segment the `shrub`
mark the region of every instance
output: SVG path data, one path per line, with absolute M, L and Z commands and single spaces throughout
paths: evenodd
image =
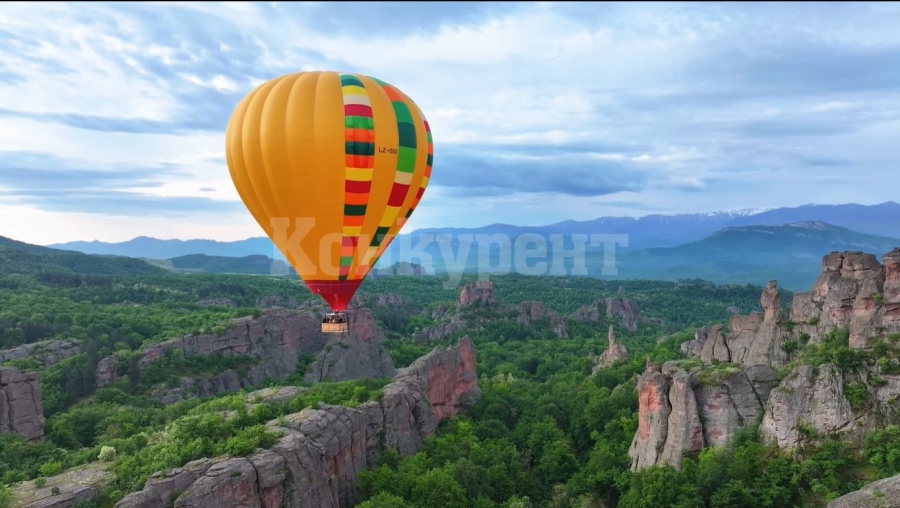
M 62 464 L 58 462 L 48 462 L 40 466 L 39 470 L 43 476 L 47 477 L 56 475 L 62 472 L 63 468 Z
M 1 484 L 0 485 L 0 508 L 12 508 L 12 495 L 8 488 Z
M 99 461 L 107 462 L 111 461 L 115 459 L 117 453 L 115 448 L 110 446 L 102 446 L 101 450 L 98 457 Z

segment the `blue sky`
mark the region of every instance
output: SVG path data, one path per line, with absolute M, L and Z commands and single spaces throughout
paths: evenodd
M 397 85 L 418 103 L 433 127 L 435 142 L 434 176 L 423 201 L 407 227 L 476 226 L 498 222 L 528 225 L 612 215 L 693 212 L 817 203 L 876 203 L 897 199 L 900 180 L 900 4 L 894 3 L 408 3 L 151 3 L 3 3 L 0 12 L 0 235 L 43 244 L 75 240 L 123 241 L 134 237 L 239 239 L 262 234 L 237 197 L 224 162 L 224 128 L 236 103 L 257 84 L 285 73 L 322 69 L 366 73 Z

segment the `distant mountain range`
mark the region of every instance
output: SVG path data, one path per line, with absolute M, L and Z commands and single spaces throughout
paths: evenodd
M 801 290 L 808 288 L 820 271 L 821 257 L 831 251 L 860 250 L 880 255 L 900 245 L 900 205 L 890 202 L 877 205 L 809 205 L 800 207 L 703 214 L 654 215 L 638 218 L 603 218 L 583 222 L 569 221 L 534 228 L 499 224 L 469 229 L 422 229 L 398 237 L 380 262 L 377 276 L 393 273 L 389 267 L 402 262 L 401 273 L 420 274 L 423 268 L 427 273 L 516 271 L 522 273 L 572 275 L 580 265 L 587 269 L 580 274 L 605 279 L 653 279 L 672 280 L 699 278 L 719 283 L 760 284 L 775 278 L 784 289 Z M 204 240 L 160 240 L 143 236 L 123 243 L 75 242 L 42 247 L 0 238 L 0 273 L 33 273 L 59 270 L 93 274 L 210 273 L 294 274 L 266 237 L 231 242 Z M 627 235 L 629 247 L 617 246 L 613 254 L 601 245 L 585 246 L 575 265 L 572 257 L 573 239 L 593 234 Z M 495 235 L 489 244 L 476 235 Z
M 820 221 L 862 233 L 900 239 L 900 204 L 892 201 L 876 205 L 844 204 L 840 205 L 808 205 L 792 208 L 761 209 L 691 214 L 662 215 L 656 214 L 637 218 L 623 217 L 604 217 L 588 221 L 567 221 L 541 226 L 522 226 L 495 224 L 477 228 L 432 228 L 416 230 L 397 237 L 383 257 L 384 262 L 378 266 L 386 266 L 398 261 L 409 261 L 401 255 L 405 247 L 417 245 L 423 235 L 449 235 L 451 239 L 467 241 L 465 235 L 504 235 L 512 241 L 522 234 L 540 235 L 547 239 L 552 235 L 595 234 L 628 234 L 628 247 L 619 247 L 620 251 L 662 247 L 671 247 L 700 240 L 724 228 L 754 225 L 777 225 L 801 222 Z M 267 237 L 256 237 L 238 241 L 224 242 L 209 240 L 163 240 L 146 237 L 138 237 L 125 242 L 109 243 L 96 241 L 53 244 L 48 247 L 72 250 L 92 254 L 117 255 L 158 259 L 168 259 L 196 254 L 212 256 L 238 257 L 260 255 L 283 260 L 282 256 Z
M 811 286 L 821 271 L 822 256 L 833 251 L 861 251 L 874 254 L 878 257 L 900 246 L 900 239 L 861 233 L 819 221 L 810 221 L 777 226 L 746 226 L 725 228 L 701 240 L 670 248 L 656 248 L 634 251 L 617 257 L 618 279 L 655 279 L 672 280 L 698 278 L 718 283 L 748 283 L 760 285 L 771 279 L 777 279 L 781 287 L 794 291 L 805 291 Z M 588 266 L 593 273 L 598 273 L 602 261 L 592 254 Z
M 90 255 L 80 252 L 61 250 L 29 244 L 0 236 L 0 275 L 16 274 L 33 275 L 44 273 L 76 273 L 86 275 L 148 275 L 166 273 L 164 269 L 154 266 L 142 260 L 123 256 Z

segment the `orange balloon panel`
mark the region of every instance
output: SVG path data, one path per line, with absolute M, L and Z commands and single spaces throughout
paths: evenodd
M 384 82 L 364 75 L 317 71 L 289 74 L 264 83 L 248 94 L 235 109 L 226 131 L 226 159 L 234 184 L 246 207 L 311 290 L 322 295 L 335 310 L 343 310 L 354 292 L 417 206 L 430 179 L 434 147 L 429 126 L 419 107 L 400 90 Z

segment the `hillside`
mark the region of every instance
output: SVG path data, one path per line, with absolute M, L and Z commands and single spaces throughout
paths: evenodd
M 628 253 L 617 257 L 620 278 L 645 278 L 671 280 L 686 278 L 698 278 L 720 283 L 761 283 L 769 278 L 778 279 L 781 286 L 793 290 L 800 290 L 811 285 L 819 274 L 821 256 L 833 251 L 886 252 L 900 245 L 900 240 L 861 233 L 819 221 L 773 226 L 750 226 L 726 228 L 702 240 L 671 248 L 647 249 Z M 599 266 L 600 260 L 594 260 L 594 265 Z
M 260 255 L 255 255 L 239 257 L 211 256 L 200 254 L 191 254 L 193 255 L 182 256 L 166 260 L 166 265 L 176 270 L 190 272 L 217 273 L 233 273 L 279 275 L 294 274 L 293 270 L 283 261 Z
M 324 310 L 297 279 L 226 274 L 100 276 L 74 284 L 19 275 L 0 277 L 0 390 L 17 405 L 13 419 L 0 408 L 0 482 L 10 485 L 19 507 L 60 506 L 139 508 L 246 505 L 291 508 L 306 506 L 431 508 L 590 507 L 739 508 L 757 506 L 818 508 L 870 481 L 899 473 L 900 429 L 887 401 L 896 398 L 900 332 L 900 249 L 877 258 L 871 254 L 837 253 L 819 259 L 821 276 L 811 292 L 796 295 L 774 286 L 717 285 L 701 281 L 611 281 L 577 277 L 502 275 L 490 279 L 398 276 L 366 280 L 351 310 L 353 330 L 345 336 L 324 336 L 317 330 Z M 823 224 L 810 228 L 849 242 L 859 238 Z M 847 435 L 845 421 L 861 423 Z
M 629 235 L 630 249 L 668 247 L 699 240 L 721 229 L 734 226 L 759 225 L 774 225 L 806 221 L 820 221 L 868 234 L 900 238 L 900 205 L 892 201 L 876 205 L 843 204 L 839 205 L 807 205 L 801 207 L 668 215 L 654 214 L 641 217 L 603 217 L 586 221 L 567 221 L 541 226 L 522 226 L 498 224 L 475 228 L 431 228 L 412 231 L 399 236 L 383 257 L 391 263 L 411 260 L 402 258 L 400 246 L 405 241 L 414 246 L 424 235 L 439 234 L 448 235 L 458 240 L 460 235 L 501 234 L 511 239 L 524 234 L 537 234 L 548 238 L 552 234 L 588 234 L 597 233 Z M 282 259 L 281 255 L 267 238 L 260 237 L 231 242 L 220 242 L 208 240 L 162 240 L 145 237 L 139 237 L 125 242 L 109 243 L 96 241 L 54 244 L 49 247 L 70 249 L 93 254 L 111 254 L 158 259 L 167 259 L 193 254 L 236 257 L 251 255 L 262 255 Z M 439 250 L 430 250 L 430 256 L 440 255 Z
M 86 275 L 144 275 L 164 273 L 162 269 L 151 265 L 141 260 L 122 256 L 103 256 L 86 254 L 79 252 L 62 250 L 33 245 L 0 236 L 0 274 L 72 273 Z

